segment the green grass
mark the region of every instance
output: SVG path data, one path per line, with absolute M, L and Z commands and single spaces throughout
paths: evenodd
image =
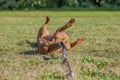
M 114 12 L 110 11 L 85 11 L 81 12 L 77 11 L 63 11 L 59 12 L 53 11 L 20 11 L 1 11 L 0 14 L 0 80 L 62 80 L 66 80 L 65 75 L 67 74 L 67 70 L 65 66 L 66 65 L 61 64 L 62 60 L 61 58 L 56 59 L 52 57 L 48 60 L 44 60 L 39 56 L 41 55 L 36 55 L 34 51 L 34 45 L 30 45 L 24 40 L 28 40 L 32 42 L 36 42 L 37 31 L 45 21 L 45 16 L 51 16 L 52 20 L 49 25 L 48 29 L 52 33 L 59 27 L 63 25 L 71 18 L 75 18 L 76 20 L 75 24 L 69 29 L 67 31 L 70 37 L 70 40 L 73 41 L 77 38 L 83 36 L 87 38 L 88 39 L 84 42 L 78 45 L 74 48 L 71 51 L 67 52 L 69 59 L 71 65 L 75 76 L 72 80 L 120 80 L 120 12 L 118 11 Z M 54 52 L 59 54 L 57 56 L 61 56 L 60 52 Z M 71 80 L 70 78 L 67 80 Z

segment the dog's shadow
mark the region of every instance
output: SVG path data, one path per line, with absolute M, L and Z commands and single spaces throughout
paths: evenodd
M 38 46 L 37 43 L 28 41 L 29 40 L 25 40 L 21 41 L 16 44 L 17 46 L 25 48 L 26 47 L 30 47 L 34 49 L 34 50 L 23 51 L 19 52 L 19 54 L 32 55 L 33 55 L 37 54 L 35 50 Z
M 34 49 L 32 50 L 23 51 L 19 52 L 19 54 L 28 55 L 38 55 L 44 60 L 57 59 L 59 59 L 59 56 L 57 55 L 41 55 L 36 52 L 37 47 L 38 47 L 37 43 L 28 41 L 29 40 L 25 40 L 18 42 L 17 45 L 24 48 L 24 45 L 26 47 L 30 47 Z
M 36 55 L 37 54 L 34 50 L 30 50 L 28 51 L 21 52 L 18 54 L 30 55 Z
M 41 59 L 46 60 L 55 60 L 60 58 L 60 56 L 56 55 L 46 55 L 36 54 L 38 53 L 33 50 L 28 51 L 20 52 L 20 54 L 29 55 L 36 55 L 40 56 Z

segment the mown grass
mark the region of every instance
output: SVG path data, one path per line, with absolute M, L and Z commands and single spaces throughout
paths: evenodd
M 65 77 L 66 73 L 67 75 L 67 70 L 65 66 L 66 65 L 60 64 L 62 63 L 62 59 L 60 57 L 61 56 L 60 52 L 54 52 L 57 54 L 58 53 L 59 58 L 57 59 L 56 60 L 53 56 L 52 58 L 48 60 L 44 60 L 40 55 L 36 55 L 34 51 L 35 49 L 35 45 L 30 45 L 24 40 L 28 40 L 32 42 L 36 42 L 36 38 L 38 29 L 39 29 L 44 22 L 46 16 L 51 16 L 53 20 L 50 23 L 48 28 L 51 33 L 53 32 L 59 27 L 65 24 L 70 18 L 74 18 L 76 19 L 76 23 L 69 29 L 67 31 L 70 37 L 70 40 L 73 41 L 77 38 L 81 36 L 83 36 L 87 38 L 88 39 L 84 42 L 78 45 L 74 48 L 71 51 L 67 52 L 75 76 L 72 80 L 116 80 L 120 80 L 120 12 L 118 11 L 114 12 L 110 11 L 85 11 L 81 12 L 77 11 L 76 12 L 70 11 L 63 11 L 59 12 L 51 11 L 27 11 L 29 12 L 21 11 L 1 11 L 0 14 L 0 80 L 67 80 Z M 72 79 L 70 77 L 68 80 Z

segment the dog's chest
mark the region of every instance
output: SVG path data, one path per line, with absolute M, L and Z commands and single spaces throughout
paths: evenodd
M 56 34 L 55 37 L 60 39 L 68 37 L 68 35 L 64 32 L 60 32 Z

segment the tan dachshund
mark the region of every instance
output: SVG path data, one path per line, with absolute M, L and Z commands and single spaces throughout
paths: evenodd
M 60 42 L 64 43 L 64 44 L 66 48 L 66 50 L 71 50 L 71 48 L 72 48 L 78 44 L 85 40 L 86 39 L 82 37 L 77 39 L 77 40 L 71 43 L 69 41 L 69 37 L 65 31 L 66 29 L 72 26 L 75 21 L 75 19 L 71 19 L 63 26 L 57 29 L 55 33 L 51 34 L 49 32 L 47 29 L 48 24 L 51 20 L 50 17 L 47 16 L 46 18 L 46 22 L 44 24 L 40 29 L 38 32 L 37 38 L 37 42 L 38 46 L 37 53 L 43 54 L 47 54 L 57 50 L 60 51 L 61 49 Z

